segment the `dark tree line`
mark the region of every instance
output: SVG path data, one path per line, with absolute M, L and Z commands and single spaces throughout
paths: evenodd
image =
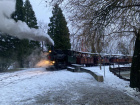
M 26 57 L 30 55 L 34 49 L 39 48 L 40 46 L 39 42 L 26 39 L 22 39 L 22 40 L 17 38 L 17 37 L 10 36 L 8 35 L 4 35 L 4 33 L 0 33 L 0 59 L 5 59 L 3 60 L 5 61 L 1 60 L 0 61 L 1 70 L 7 69 L 11 63 L 16 61 L 20 64 L 18 64 L 20 68 L 24 67 Z M 17 22 L 19 20 L 20 20 L 27 23 L 27 25 L 31 28 L 38 28 L 37 24 L 37 20 L 35 16 L 35 14 L 32 8 L 32 6 L 29 1 L 30 0 L 26 0 L 24 4 L 22 0 L 16 0 L 16 11 L 10 16 Z

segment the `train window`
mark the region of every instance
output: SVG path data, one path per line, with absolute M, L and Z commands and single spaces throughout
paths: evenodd
M 77 56 L 81 57 L 81 53 L 78 53 Z
M 82 54 L 82 57 L 85 57 L 85 54 Z
M 89 53 L 87 57 L 90 57 L 90 55 Z

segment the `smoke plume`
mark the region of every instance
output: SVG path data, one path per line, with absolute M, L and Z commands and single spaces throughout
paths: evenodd
M 43 41 L 48 41 L 46 42 L 52 45 L 54 45 L 54 43 L 52 39 L 51 40 L 50 36 L 44 33 L 43 32 L 41 29 L 29 28 L 27 24 L 24 22 L 20 21 L 20 20 L 16 22 L 11 18 L 11 14 L 15 11 L 15 7 L 16 1 L 14 0 L 0 0 L 0 31 L 4 33 L 6 33 L 10 35 L 18 37 L 20 39 L 26 38 L 30 40 Z

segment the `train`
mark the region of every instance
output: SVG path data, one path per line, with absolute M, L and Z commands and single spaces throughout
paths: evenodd
M 53 62 L 53 67 L 55 67 L 57 69 L 64 69 L 68 67 L 66 66 L 71 66 L 71 64 L 79 64 L 87 67 L 92 66 L 96 66 L 100 64 L 101 65 L 111 65 L 115 63 L 116 64 L 128 64 L 132 62 L 132 56 L 120 54 L 113 54 L 95 53 L 85 52 L 70 50 L 53 49 L 48 51 L 47 59 Z

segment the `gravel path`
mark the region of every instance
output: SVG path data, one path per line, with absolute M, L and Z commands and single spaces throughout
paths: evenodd
M 49 91 L 47 91 L 41 95 L 35 96 L 36 104 L 41 105 L 140 105 L 137 101 L 132 98 L 124 93 L 118 90 L 116 90 L 110 87 L 104 87 L 104 84 L 102 83 L 98 83 L 98 86 L 97 83 L 98 82 L 94 82 L 96 83 L 96 85 L 95 85 L 93 80 L 89 81 L 94 83 L 93 84 L 89 83 L 82 83 L 84 82 L 78 83 L 78 84 L 74 82 L 72 83 L 67 83 L 67 86 L 63 86 L 52 89 Z
M 106 84 L 105 82 L 97 82 L 90 74 L 86 73 L 75 73 L 64 70 L 60 71 L 45 71 L 47 70 L 43 68 L 41 68 L 34 69 L 29 69 L 17 72 L 9 73 L 1 73 L 0 76 L 0 90 L 1 96 L 0 105 L 140 105 L 137 101 L 126 94 L 124 93 L 128 91 L 123 91 L 122 92 L 122 88 L 116 88 Z M 118 84 L 116 82 L 115 86 Z M 108 77 L 111 79 L 113 78 Z

